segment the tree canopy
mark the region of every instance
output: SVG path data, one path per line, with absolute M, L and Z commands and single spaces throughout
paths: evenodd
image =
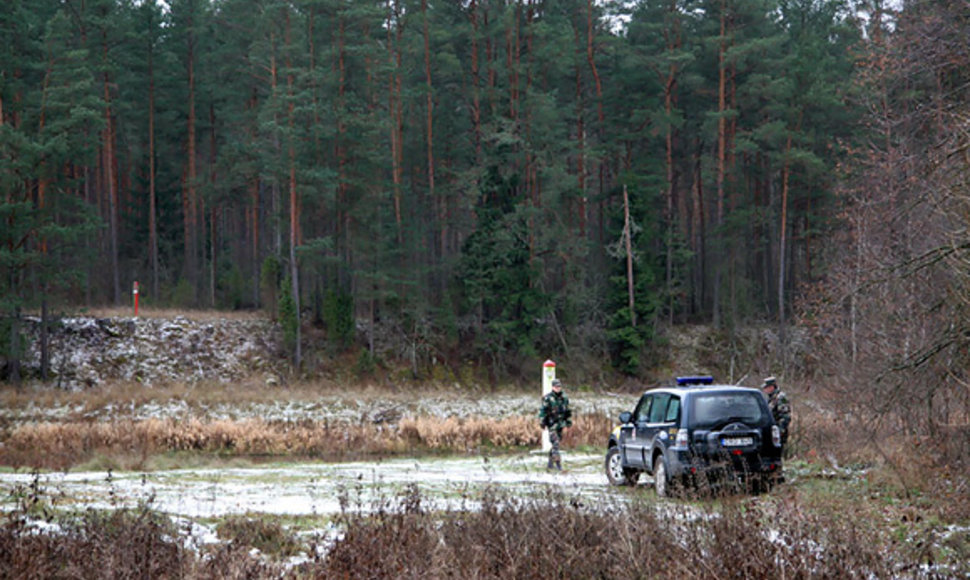
M 864 154 L 874 137 L 908 138 L 870 124 L 874 109 L 890 124 L 896 104 L 919 109 L 919 102 L 874 70 L 902 48 L 886 39 L 901 32 L 872 24 L 882 3 L 844 0 L 641 0 L 634 2 L 511 0 L 341 2 L 326 0 L 9 0 L 0 7 L 0 281 L 5 312 L 35 306 L 40 295 L 69 304 L 121 304 L 139 279 L 145 302 L 186 307 L 277 309 L 278 294 L 289 294 L 288 315 L 319 322 L 345 345 L 347 320 L 360 320 L 372 338 L 379 324 L 399 329 L 414 344 L 436 343 L 506 374 L 536 357 L 573 354 L 600 357 L 635 375 L 659 327 L 686 322 L 710 322 L 727 330 L 751 321 L 777 323 L 782 337 L 811 289 L 825 282 L 844 257 L 834 241 L 857 216 L 859 192 L 847 177 L 875 162 Z M 937 68 L 936 86 L 958 86 L 958 70 Z M 300 365 L 300 324 L 295 327 L 296 364 Z

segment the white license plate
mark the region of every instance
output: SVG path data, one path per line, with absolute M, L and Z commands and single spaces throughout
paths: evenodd
M 722 439 L 722 445 L 726 447 L 743 446 L 753 445 L 753 437 L 738 437 L 736 438 L 726 438 Z

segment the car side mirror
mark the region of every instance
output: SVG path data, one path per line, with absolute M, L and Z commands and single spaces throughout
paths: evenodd
M 619 418 L 620 423 L 623 424 L 629 423 L 632 416 L 631 412 L 626 412 L 626 411 L 620 413 Z

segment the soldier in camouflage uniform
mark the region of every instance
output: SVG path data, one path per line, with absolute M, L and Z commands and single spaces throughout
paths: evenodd
M 572 426 L 571 413 L 568 397 L 562 391 L 562 387 L 560 379 L 553 379 L 551 391 L 543 397 L 542 406 L 539 412 L 539 418 L 543 427 L 548 430 L 551 447 L 549 454 L 548 469 L 562 470 L 561 464 L 560 445 L 563 428 Z
M 784 392 L 779 390 L 776 378 L 771 376 L 764 379 L 762 390 L 767 397 L 768 401 L 773 417 L 781 432 L 781 441 L 783 449 L 787 442 L 789 430 L 789 426 L 792 418 L 791 407 L 787 396 Z

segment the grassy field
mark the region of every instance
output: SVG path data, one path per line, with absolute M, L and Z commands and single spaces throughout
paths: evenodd
M 81 392 L 0 390 L 0 463 L 4 512 L 0 527 L 0 577 L 50 577 L 315 578 L 319 577 L 620 578 L 760 578 L 769 577 L 970 578 L 970 507 L 965 472 L 954 466 L 936 466 L 891 440 L 877 453 L 853 441 L 832 412 L 819 405 L 803 405 L 786 470 L 788 481 L 770 493 L 658 500 L 646 481 L 635 488 L 608 488 L 601 467 L 602 448 L 616 414 L 636 397 L 606 393 L 569 393 L 582 411 L 565 439 L 567 474 L 561 477 L 543 470 L 534 415 L 537 395 L 512 391 L 472 393 L 437 388 L 411 392 L 305 384 L 276 389 L 244 384 L 145 387 L 119 384 Z

